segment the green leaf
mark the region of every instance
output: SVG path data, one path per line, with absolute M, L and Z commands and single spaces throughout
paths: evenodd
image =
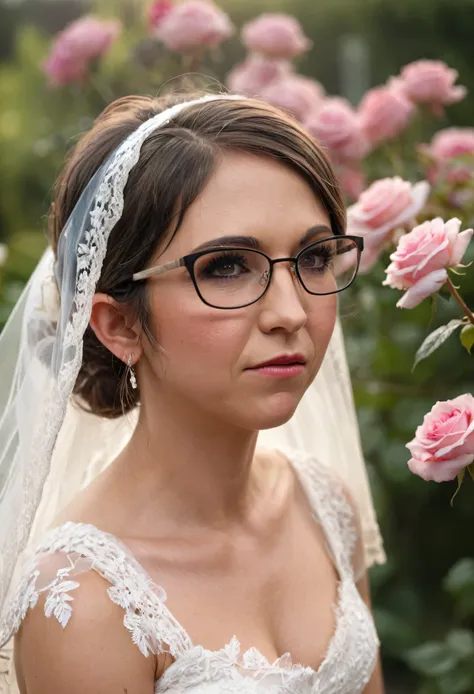
M 416 353 L 414 365 L 412 370 L 414 370 L 417 364 L 421 361 L 426 358 L 439 348 L 449 337 L 456 329 L 463 325 L 463 321 L 459 319 L 453 319 L 448 323 L 439 327 L 428 335 Z
M 374 615 L 377 629 L 381 642 L 383 642 L 385 651 L 389 656 L 399 658 L 403 657 L 409 649 L 414 648 L 419 639 L 416 631 L 406 618 L 398 614 L 392 609 L 374 607 Z
M 447 591 L 455 600 L 457 610 L 461 616 L 468 618 L 474 615 L 474 558 L 464 558 L 457 562 L 451 569 L 443 581 L 443 586 Z
M 461 331 L 460 335 L 460 339 L 461 343 L 465 348 L 471 355 L 471 350 L 474 344 L 474 325 L 470 324 L 465 325 Z
M 474 481 L 474 463 L 473 463 L 467 467 L 467 469 L 470 475 L 472 480 Z
M 459 668 L 441 677 L 437 681 L 438 685 L 442 694 L 472 694 L 474 681 L 472 673 Z
M 449 647 L 445 643 L 430 642 L 422 645 L 409 651 L 407 655 L 407 660 L 412 669 L 422 675 L 434 678 L 447 674 L 456 667 L 458 660 Z
M 466 590 L 474 592 L 474 559 L 470 558 L 464 558 L 459 561 L 451 568 L 446 577 L 444 582 L 444 586 L 451 594 L 456 595 Z
M 452 508 L 454 501 L 454 500 L 461 488 L 465 475 L 465 467 L 457 476 L 457 488 L 451 499 L 450 504 Z
M 448 646 L 449 646 L 454 654 L 461 659 L 471 659 L 474 655 L 474 636 L 472 632 L 466 629 L 456 629 L 458 630 L 453 630 L 448 634 L 447 641 Z

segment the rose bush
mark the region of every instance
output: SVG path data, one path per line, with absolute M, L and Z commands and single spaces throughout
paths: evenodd
M 443 507 L 447 491 L 432 484 L 430 490 L 407 471 L 405 445 L 433 402 L 474 388 L 470 370 L 459 356 L 459 345 L 448 345 L 433 356 L 433 361 L 410 373 L 406 361 L 426 334 L 430 321 L 451 323 L 459 315 L 459 304 L 441 298 L 423 302 L 416 311 L 396 314 L 394 292 L 381 286 L 388 251 L 412 222 L 388 232 L 381 247 L 367 243 L 364 258 L 371 268 L 340 300 L 364 448 L 389 558 L 388 566 L 372 572 L 373 592 L 388 688 L 392 684 L 390 671 L 396 672 L 395 688 L 418 693 L 423 679 L 423 694 L 472 694 L 474 678 L 466 682 L 466 662 L 451 666 L 451 634 L 442 630 L 467 626 L 466 604 L 472 604 L 473 580 L 469 583 L 462 565 L 447 571 L 462 555 L 469 541 L 473 518 L 468 488 L 459 498 L 454 513 Z M 11 33 L 18 47 L 14 58 L 3 63 L 0 84 L 0 150 L 3 164 L 0 191 L 1 241 L 8 241 L 8 251 L 0 246 L 0 321 L 3 325 L 21 289 L 44 249 L 43 235 L 38 232 L 38 221 L 46 211 L 50 186 L 75 135 L 84 130 L 111 99 L 127 93 L 165 93 L 178 74 L 195 71 L 223 82 L 233 63 L 228 58 L 239 54 L 235 39 L 230 40 L 228 57 L 199 43 L 190 52 L 172 54 L 154 32 L 180 0 L 156 0 L 146 12 L 145 3 L 94 3 L 95 10 L 123 19 L 123 39 L 85 64 L 66 61 L 60 88 L 47 92 L 37 70 L 48 50 L 48 37 L 28 24 Z M 382 121 L 392 117 L 391 107 L 366 119 L 382 128 L 370 143 L 371 150 L 358 161 L 341 162 L 337 157 L 338 137 L 333 137 L 334 153 L 327 147 L 349 198 L 354 201 L 376 180 L 398 176 L 412 185 L 426 178 L 433 186 L 413 225 L 438 217 L 463 219 L 462 228 L 471 227 L 473 216 L 473 178 L 450 176 L 451 168 L 470 170 L 469 151 L 437 159 L 434 152 L 417 153 L 419 141 L 428 141 L 438 124 L 432 118 L 430 101 L 419 103 L 402 90 L 401 75 L 376 88 L 399 90 L 411 105 L 408 118 L 399 118 L 407 110 L 405 100 L 392 125 L 398 135 Z M 293 49 L 282 58 L 270 44 L 269 55 L 250 50 L 237 85 L 227 76 L 231 90 L 255 95 L 287 75 L 297 75 L 298 63 L 293 64 Z M 330 43 L 327 27 L 338 37 L 340 23 L 331 14 L 338 3 L 329 4 L 311 25 L 320 8 L 306 3 L 308 9 L 301 33 L 310 35 L 320 52 L 312 61 L 305 56 L 307 37 L 300 65 L 314 78 L 331 80 L 336 52 L 324 50 Z M 410 660 L 405 656 L 413 647 L 434 638 L 432 604 L 436 604 L 436 636 L 446 646 L 442 677 L 438 688 L 439 673 L 427 682 L 426 663 L 418 652 Z M 398 34 L 396 59 L 384 43 L 390 32 L 379 38 L 371 17 L 368 28 L 374 75 L 383 73 L 382 65 L 398 65 L 405 51 Z M 436 38 L 430 27 L 429 43 L 420 34 L 415 36 L 417 54 L 449 48 L 449 31 Z M 463 267 L 464 278 L 452 277 L 461 285 L 468 305 L 474 302 L 473 271 Z M 453 63 L 465 64 L 467 53 L 456 35 L 456 45 L 445 53 Z M 439 587 L 446 573 L 460 596 L 454 606 Z M 448 114 L 452 125 L 460 118 L 469 126 L 468 109 L 461 107 Z M 399 12 L 399 3 L 379 3 L 378 17 L 392 10 Z M 383 95 L 369 107 L 399 104 Z M 465 342 L 472 324 L 456 321 Z M 73 12 L 78 3 L 63 3 L 65 15 Z M 457 21 L 451 2 L 445 6 L 448 18 Z M 409 682 L 401 684 L 399 679 L 407 676 L 406 662 L 411 670 Z M 428 15 L 440 3 L 426 2 Z M 324 97 L 311 115 L 315 117 L 324 104 Z M 361 104 L 352 106 L 360 122 Z M 50 295 L 45 293 L 46 305 L 55 308 Z M 305 16 L 304 3 L 297 6 L 302 20 Z M 352 4 L 359 18 L 364 8 Z M 466 263 L 474 257 L 469 244 Z M 426 651 L 426 644 L 415 650 Z

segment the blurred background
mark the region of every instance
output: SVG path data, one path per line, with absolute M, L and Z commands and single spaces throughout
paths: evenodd
M 150 3 L 145 0 L 1 0 L 0 5 L 0 328 L 6 319 L 46 244 L 47 214 L 52 186 L 67 152 L 107 103 L 126 93 L 157 93 L 183 71 L 196 71 L 224 84 L 233 66 L 243 60 L 246 51 L 239 37 L 239 28 L 262 12 L 286 12 L 297 18 L 314 45 L 296 61 L 298 72 L 319 81 L 329 95 L 342 95 L 355 107 L 368 89 L 383 84 L 408 63 L 423 58 L 442 60 L 460 73 L 460 82 L 473 94 L 448 109 L 441 119 L 426 118 L 418 124 L 417 142 L 428 142 L 435 130 L 451 126 L 474 126 L 474 0 L 219 0 L 219 7 L 229 15 L 236 31 L 217 49 L 196 60 L 168 50 L 150 34 Z M 411 371 L 416 350 L 433 326 L 432 308 L 428 301 L 410 312 L 397 309 L 395 292 L 381 285 L 385 265 L 380 264 L 360 278 L 343 306 L 343 321 L 363 443 L 388 560 L 371 571 L 374 610 L 381 641 L 388 694 L 474 694 L 474 485 L 468 480 L 451 507 L 449 502 L 456 485 L 427 483 L 409 473 L 406 463 L 410 455 L 405 446 L 434 402 L 474 390 L 474 372 L 459 341 L 449 340 L 432 356 Z M 119 20 L 124 28 L 99 64 L 93 64 L 86 78 L 59 85 L 49 84 L 43 67 L 57 33 L 73 21 L 91 12 L 107 20 Z M 369 166 L 393 177 L 397 161 L 380 151 Z M 460 315 L 457 305 L 441 300 L 436 320 L 438 324 Z M 463 298 L 474 307 L 474 277 L 462 278 Z

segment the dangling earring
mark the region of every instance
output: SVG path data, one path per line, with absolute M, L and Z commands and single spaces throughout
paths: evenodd
M 132 364 L 132 354 L 130 353 L 129 355 L 127 364 L 129 372 L 129 379 L 132 389 L 136 389 L 137 387 L 137 382 L 135 373 Z

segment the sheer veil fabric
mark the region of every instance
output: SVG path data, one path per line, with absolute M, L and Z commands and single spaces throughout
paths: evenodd
M 93 295 L 100 275 L 110 233 L 122 214 L 124 190 L 130 171 L 138 160 L 142 143 L 151 133 L 190 105 L 204 100 L 241 98 L 233 96 L 214 95 L 176 105 L 145 122 L 121 144 L 90 181 L 62 232 L 56 265 L 51 248 L 45 252 L 0 336 L 0 538 L 0 647 L 0 694 L 16 692 L 11 660 L 11 638 L 13 619 L 9 603 L 25 550 L 39 539 L 61 508 L 118 454 L 132 434 L 136 421 L 136 413 L 112 421 L 85 413 L 73 403 L 72 392 L 82 360 L 82 340 L 90 315 Z M 336 471 L 345 482 L 357 507 L 361 519 L 366 566 L 384 561 L 383 546 L 375 514 L 361 447 L 341 327 L 338 321 L 319 375 L 307 392 L 290 422 L 277 429 L 261 432 L 258 444 L 266 448 L 288 447 L 305 450 Z M 46 289 L 53 276 L 60 290 L 59 313 L 52 318 Z

